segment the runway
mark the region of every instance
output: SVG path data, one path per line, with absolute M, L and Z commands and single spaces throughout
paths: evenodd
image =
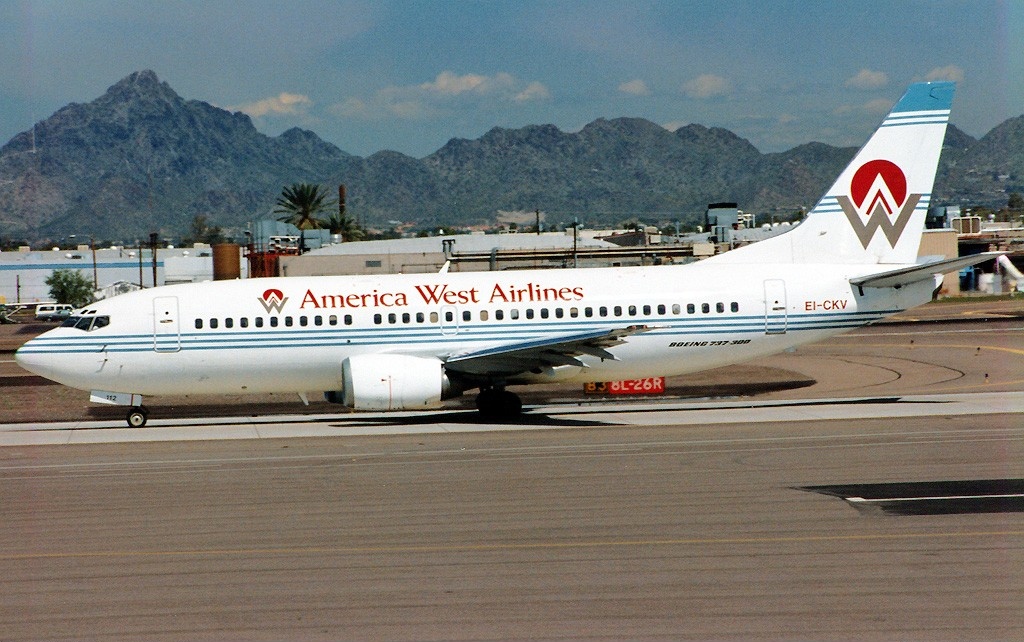
M 752 398 L 686 399 L 605 404 L 561 397 L 534 404 L 517 425 L 488 425 L 463 410 L 399 416 L 337 414 L 154 418 L 144 430 L 122 429 L 120 420 L 92 419 L 0 427 L 0 614 L 0 639 L 210 640 L 214 639 L 561 640 L 990 640 L 1024 639 L 1024 513 L 1014 506 L 908 516 L 860 509 L 819 489 L 928 482 L 927 488 L 976 488 L 962 481 L 1024 479 L 1024 335 L 1015 323 L 881 327 L 764 361 L 756 373 L 796 372 L 813 378 L 813 385 L 779 389 Z
M 812 485 L 1022 477 L 1022 423 L 1017 413 L 834 421 L 768 422 L 750 424 L 553 427 L 546 430 L 5 448 L 0 483 L 4 525 L 0 558 L 0 628 L 7 639 L 802 639 L 1020 639 L 1024 627 L 1024 512 L 901 517 L 865 515 L 836 498 L 800 489 Z

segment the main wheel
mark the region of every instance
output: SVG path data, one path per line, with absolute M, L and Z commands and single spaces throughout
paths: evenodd
M 476 398 L 476 405 L 482 416 L 488 419 L 505 419 L 517 417 L 521 414 L 522 406 L 520 398 L 516 395 L 503 389 L 493 388 L 484 388 Z
M 144 427 L 148 419 L 148 411 L 145 407 L 133 407 L 129 412 L 127 416 L 128 427 L 137 428 Z

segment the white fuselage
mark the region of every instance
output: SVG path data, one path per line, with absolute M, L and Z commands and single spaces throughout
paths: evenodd
M 500 381 L 501 385 L 554 381 L 607 381 L 682 374 L 739 362 L 838 334 L 930 300 L 933 283 L 926 281 L 899 289 L 869 289 L 862 294 L 847 281 L 878 266 L 812 264 L 753 266 L 706 263 L 674 266 L 400 275 L 272 278 L 176 285 L 141 291 L 92 304 L 76 315 L 109 319 L 109 323 L 56 328 L 32 340 L 17 352 L 17 361 L 28 370 L 75 388 L 147 395 L 330 391 L 342 388 L 342 362 L 348 357 L 373 352 L 447 359 L 466 353 L 561 334 L 641 325 L 650 328 L 609 349 L 616 360 L 584 355 L 578 358 L 589 367 L 569 365 L 541 369 Z

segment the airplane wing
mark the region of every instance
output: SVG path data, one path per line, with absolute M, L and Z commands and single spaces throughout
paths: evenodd
M 1003 253 L 997 252 L 987 252 L 974 255 L 936 261 L 880 273 L 850 279 L 851 284 L 858 287 L 882 288 L 887 287 L 898 287 L 930 279 L 937 275 L 950 272 L 996 258 Z
M 588 366 L 577 357 L 586 355 L 612 360 L 618 360 L 607 348 L 624 343 L 625 337 L 651 330 L 650 326 L 635 325 L 626 327 L 571 334 L 554 335 L 531 341 L 514 342 L 477 351 L 452 355 L 445 362 L 445 368 L 451 371 L 471 375 L 496 376 L 509 376 L 529 371 L 536 368 L 563 365 Z

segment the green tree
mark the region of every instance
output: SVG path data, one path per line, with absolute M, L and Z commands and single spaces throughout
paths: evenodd
M 1008 198 L 1008 210 L 1020 210 L 1024 209 L 1024 196 L 1017 192 L 1012 192 Z
M 79 270 L 57 269 L 44 281 L 50 287 L 50 295 L 57 303 L 70 304 L 76 308 L 82 307 L 93 300 L 93 294 L 92 283 Z
M 283 189 L 282 194 L 276 201 L 275 213 L 280 214 L 279 221 L 292 224 L 300 230 L 300 254 L 305 251 L 305 239 L 304 232 L 308 229 L 320 229 L 326 226 L 326 222 L 318 217 L 319 213 L 327 209 L 331 204 L 327 199 L 327 194 L 320 186 L 307 183 L 296 183 Z
M 205 243 L 212 245 L 225 242 L 225 238 L 221 227 L 215 225 L 211 225 L 207 217 L 202 214 L 198 214 L 193 217 L 190 226 L 190 234 L 181 240 L 184 245 L 189 245 L 195 242 Z
M 343 209 L 338 209 L 340 210 L 332 214 L 324 221 L 325 225 L 332 234 L 341 234 L 343 242 L 358 241 L 366 239 L 366 232 L 353 218 L 348 216 Z

